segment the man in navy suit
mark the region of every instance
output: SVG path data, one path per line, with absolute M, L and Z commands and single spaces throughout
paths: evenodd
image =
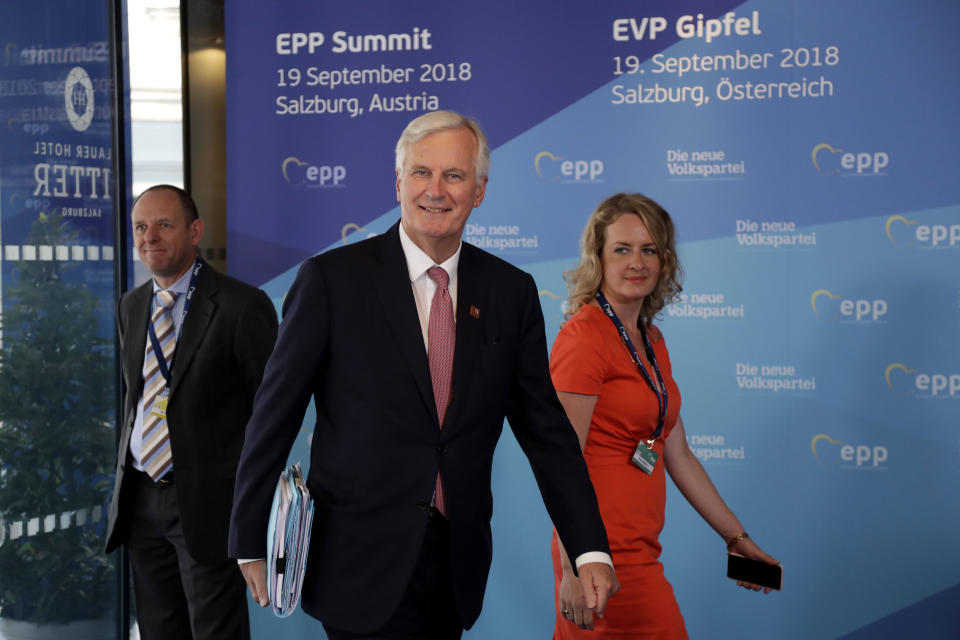
M 491 558 L 491 463 L 505 416 L 532 465 L 544 502 L 571 557 L 575 558 L 589 605 L 601 614 L 609 595 L 619 589 L 595 497 L 578 443 L 549 379 L 544 325 L 536 286 L 530 275 L 460 240 L 471 210 L 484 200 L 490 149 L 478 124 L 454 112 L 423 114 L 408 125 L 397 144 L 396 187 L 402 219 L 386 233 L 306 260 L 286 298 L 280 333 L 255 402 L 238 471 L 230 534 L 230 555 L 239 558 L 250 592 L 263 605 L 267 604 L 265 562 L 265 556 L 267 520 L 275 485 L 312 396 L 317 410 L 308 480 L 316 508 L 302 602 L 305 611 L 322 621 L 330 638 L 458 638 L 479 616 Z M 439 401 L 429 350 L 434 348 L 432 314 L 439 288 L 449 294 L 455 333 L 450 400 Z M 442 280 L 434 281 L 437 265 L 445 271 Z

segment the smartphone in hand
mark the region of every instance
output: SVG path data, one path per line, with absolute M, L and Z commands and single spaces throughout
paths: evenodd
M 727 577 L 734 580 L 747 582 L 780 591 L 782 588 L 783 569 L 782 565 L 771 565 L 761 561 L 752 559 L 733 553 L 728 553 Z

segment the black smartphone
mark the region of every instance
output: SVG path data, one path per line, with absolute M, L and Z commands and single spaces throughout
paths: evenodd
M 782 590 L 782 581 L 783 569 L 782 565 L 771 565 L 761 561 L 750 559 L 734 553 L 728 553 L 727 577 L 734 580 L 743 581 L 777 590 Z

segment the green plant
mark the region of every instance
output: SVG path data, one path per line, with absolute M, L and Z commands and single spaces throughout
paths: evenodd
M 100 617 L 112 606 L 115 581 L 113 559 L 102 554 L 102 521 L 92 522 L 90 509 L 104 506 L 110 489 L 114 442 L 112 425 L 113 397 L 113 345 L 98 327 L 97 299 L 84 284 L 66 276 L 72 266 L 56 260 L 19 261 L 4 283 L 4 307 L 1 322 L 4 349 L 0 350 L 0 512 L 7 532 L 12 522 L 22 522 L 24 530 L 31 518 L 40 517 L 40 530 L 33 535 L 0 540 L 0 616 L 39 623 L 63 622 Z M 54 247 L 69 244 L 75 235 L 61 216 L 41 214 L 31 229 L 29 243 Z M 54 528 L 45 532 L 44 517 L 54 513 Z

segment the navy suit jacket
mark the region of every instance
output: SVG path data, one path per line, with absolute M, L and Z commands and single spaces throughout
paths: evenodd
M 318 416 L 312 438 L 308 483 L 316 509 L 302 602 L 306 612 L 335 628 L 366 634 L 384 625 L 397 607 L 411 576 L 428 522 L 426 514 L 438 470 L 442 473 L 450 534 L 455 595 L 459 618 L 468 629 L 479 615 L 491 559 L 491 464 L 505 416 L 529 459 L 549 513 L 571 557 L 587 551 L 608 551 L 606 536 L 575 432 L 567 419 L 550 380 L 543 320 L 536 286 L 530 275 L 464 242 L 459 264 L 453 392 L 443 430 L 439 427 L 423 339 L 397 224 L 384 234 L 307 259 L 287 296 L 279 335 L 254 406 L 239 467 L 230 534 L 230 555 L 241 558 L 265 557 L 267 520 L 275 486 L 312 396 Z
M 171 377 L 171 389 L 168 407 L 168 425 L 176 479 L 174 483 L 185 540 L 190 553 L 200 562 L 224 561 L 227 557 L 227 535 L 236 469 L 243 444 L 244 428 L 252 410 L 253 400 L 276 337 L 277 315 L 272 302 L 263 291 L 219 273 L 205 263 L 199 274 L 196 291 L 180 332 Z M 120 434 L 114 490 L 109 512 L 106 548 L 108 552 L 126 541 L 135 481 L 128 478 L 129 443 L 143 386 L 142 374 L 153 295 L 153 279 L 121 296 L 117 316 L 124 386 L 124 417 Z

